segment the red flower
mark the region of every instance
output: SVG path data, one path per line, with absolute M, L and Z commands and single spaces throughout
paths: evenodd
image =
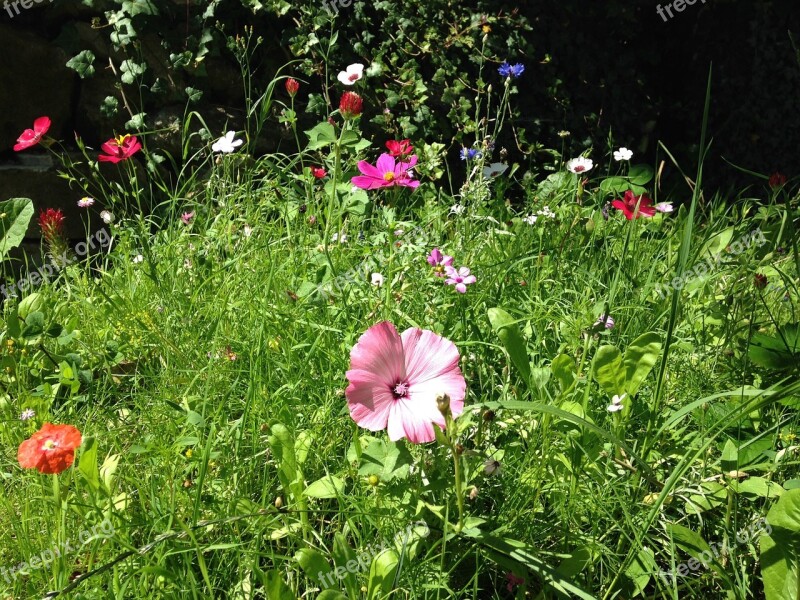
M 35 468 L 45 474 L 58 474 L 71 466 L 74 461 L 74 451 L 81 445 L 82 439 L 79 430 L 70 425 L 53 425 L 49 423 L 45 423 L 42 428 L 21 444 L 18 450 L 18 460 L 21 467 L 26 468 Z
M 769 185 L 771 189 L 775 189 L 783 185 L 787 182 L 787 177 L 783 174 L 779 172 L 775 172 L 770 176 L 769 181 Z
M 638 197 L 629 189 L 622 200 L 615 200 L 611 203 L 613 207 L 623 211 L 626 219 L 631 220 L 635 218 L 646 217 L 651 217 L 657 212 L 653 205 L 653 200 L 644 195 Z
M 391 155 L 395 157 L 405 157 L 409 155 L 413 152 L 413 147 L 411 144 L 409 139 L 399 140 L 401 141 L 391 140 L 387 141 L 385 145 Z
M 347 119 L 358 117 L 362 113 L 363 100 L 357 93 L 347 91 L 341 97 L 339 110 L 343 117 Z
M 123 160 L 126 160 L 143 148 L 141 144 L 135 136 L 124 135 L 109 140 L 100 147 L 105 154 L 99 155 L 98 160 L 101 162 L 106 162 L 117 163 Z
M 754 277 L 754 285 L 757 289 L 761 290 L 767 287 L 768 279 L 764 274 L 758 273 Z
M 285 82 L 285 88 L 288 94 L 292 97 L 294 97 L 298 91 L 300 87 L 299 82 L 293 78 L 288 78 Z
M 44 116 L 36 119 L 33 125 L 33 129 L 27 129 L 21 134 L 17 140 L 17 144 L 14 145 L 13 149 L 18 152 L 34 146 L 38 144 L 49 129 L 51 125 L 50 117 Z
M 63 212 L 59 209 L 48 208 L 47 210 L 41 210 L 39 217 L 39 224 L 44 238 L 51 243 L 54 239 L 63 237 L 63 223 L 65 219 Z
M 324 168 L 320 167 L 311 167 L 311 172 L 314 177 L 318 179 L 324 178 L 327 174 L 326 170 Z

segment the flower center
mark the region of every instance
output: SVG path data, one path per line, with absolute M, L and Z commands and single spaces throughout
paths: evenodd
M 59 445 L 53 440 L 50 439 L 46 440 L 42 448 L 43 451 L 51 450 L 57 447 Z
M 409 388 L 409 385 L 405 382 L 401 382 L 396 384 L 393 390 L 393 393 L 396 399 L 407 397 Z
M 127 135 L 122 135 L 117 137 L 115 141 L 118 146 L 122 146 L 124 145 L 126 141 L 130 136 L 126 134 Z
M 359 75 L 354 73 L 355 74 L 351 74 L 348 78 L 349 81 L 354 82 L 358 80 L 359 79 Z
M 395 176 L 394 172 L 386 172 L 383 177 L 385 181 L 390 182 L 394 180 Z
M 584 171 L 585 169 L 585 167 L 579 165 L 575 167 L 575 171 L 576 173 L 580 173 Z

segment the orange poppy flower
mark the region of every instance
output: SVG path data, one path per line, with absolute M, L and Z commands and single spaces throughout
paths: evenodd
M 18 450 L 18 460 L 21 467 L 26 468 L 35 468 L 45 474 L 58 474 L 70 467 L 74 461 L 74 452 L 82 443 L 81 432 L 71 425 L 56 425 L 45 423 L 42 428 L 21 444 Z

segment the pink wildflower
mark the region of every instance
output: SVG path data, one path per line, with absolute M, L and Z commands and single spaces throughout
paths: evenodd
M 462 294 L 466 292 L 466 286 L 470 284 L 476 283 L 477 280 L 475 276 L 470 273 L 470 269 L 466 267 L 461 267 L 457 270 L 451 266 L 447 266 L 445 269 L 445 273 L 448 278 L 445 283 L 449 285 L 455 285 L 456 291 Z
M 416 156 L 410 156 L 408 162 L 396 162 L 395 158 L 389 154 L 382 153 L 374 166 L 363 160 L 358 163 L 358 167 L 362 175 L 353 177 L 351 181 L 356 186 L 364 190 L 377 189 L 384 187 L 401 186 L 415 188 L 419 186 L 420 182 L 412 178 L 411 169 L 415 166 L 418 160 Z
M 400 335 L 392 323 L 384 321 L 369 328 L 352 349 L 350 368 L 346 374 L 349 384 L 346 393 L 350 415 L 358 425 L 371 431 L 387 430 L 390 441 L 396 441 L 405 437 L 412 443 L 430 442 L 436 438 L 433 423 L 444 429 L 446 420 L 437 405 L 437 395 L 446 393 L 450 398 L 450 410 L 454 418 L 462 413 L 466 384 L 458 365 L 459 354 L 455 344 L 431 331 L 411 327 Z
M 190 224 L 195 215 L 194 211 L 190 211 L 192 212 L 186 212 L 182 213 L 181 218 L 182 222 L 186 225 Z
M 443 255 L 438 248 L 434 248 L 428 256 L 427 261 L 434 269 L 434 274 L 438 277 L 444 277 L 444 272 L 446 267 L 451 267 L 453 262 L 453 257 L 448 255 Z

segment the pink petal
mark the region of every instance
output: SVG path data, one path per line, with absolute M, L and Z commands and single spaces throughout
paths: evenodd
M 388 182 L 387 182 L 381 178 L 374 178 L 370 176 L 356 176 L 351 179 L 352 184 L 362 189 L 367 190 L 376 189 L 387 186 Z
M 409 391 L 409 397 L 421 405 L 430 402 L 436 409 L 436 414 L 432 421 L 444 427 L 444 419 L 436 405 L 436 397 L 441 393 L 447 393 L 451 400 L 450 405 L 451 411 L 454 417 L 459 416 L 463 411 L 466 383 L 460 371 L 457 367 L 455 370 L 431 380 L 412 386 Z
M 387 153 L 382 153 L 378 159 L 376 164 L 377 168 L 380 172 L 381 179 L 385 173 L 390 172 L 395 172 L 395 158 Z
M 372 431 L 380 431 L 387 427 L 391 407 L 394 402 L 394 396 L 390 388 L 382 379 L 381 375 L 358 370 L 349 370 L 346 375 L 351 382 L 346 391 L 348 406 L 351 417 L 359 426 Z
M 374 166 L 366 161 L 363 160 L 358 162 L 358 169 L 363 175 L 377 179 L 383 179 L 384 173 Z
M 418 163 L 418 158 L 415 154 L 409 157 L 408 162 L 403 162 L 399 163 L 402 172 L 404 172 L 411 168 L 412 168 Z
M 49 129 L 51 125 L 51 121 L 49 117 L 45 116 L 37 118 L 34 122 L 33 127 L 36 134 L 40 136 L 45 134 Z
M 442 260 L 441 264 L 446 267 L 452 267 L 453 260 L 452 256 L 445 255 Z
M 118 163 L 122 160 L 122 158 L 115 156 L 100 154 L 97 159 L 101 162 L 105 162 Z
M 452 285 L 457 283 L 457 281 L 455 279 L 449 278 L 444 282 L 448 285 Z
M 444 420 L 436 405 L 435 401 L 429 402 L 410 398 L 397 400 L 392 406 L 388 422 L 387 432 L 391 441 L 396 441 L 405 437 L 412 443 L 424 443 L 433 441 L 435 437 L 433 423 L 439 423 L 444 427 Z
M 445 272 L 447 276 L 451 278 L 455 278 L 459 277 L 459 274 L 457 270 L 448 264 L 446 267 L 445 265 Z M 452 264 L 452 259 L 451 262 Z
M 474 275 L 467 275 L 469 276 L 463 278 L 463 280 L 462 280 L 464 284 L 471 284 L 476 283 L 477 279 Z
M 119 146 L 111 141 L 107 141 L 101 145 L 101 151 L 107 154 L 116 156 L 119 150 Z
M 456 291 L 463 294 L 466 293 L 466 285 L 463 283 L 457 283 L 455 287 Z
M 470 275 L 470 269 L 466 267 L 463 267 L 459 268 L 458 273 L 460 277 L 464 278 Z
M 433 396 L 440 391 L 451 394 L 451 400 L 462 401 L 466 384 L 458 366 L 459 356 L 458 350 L 453 342 L 430 331 L 416 328 L 408 328 L 401 336 L 404 351 L 406 376 L 411 390 L 415 393 L 420 393 L 427 389 L 431 390 L 438 386 L 445 389 L 431 391 Z M 432 387 L 427 387 L 428 382 Z
M 403 357 L 403 343 L 393 324 L 385 321 L 372 326 L 360 337 L 358 343 L 351 349 L 351 370 L 359 370 L 379 375 L 388 388 L 405 377 L 405 367 Z
M 408 187 L 412 188 L 416 188 L 420 185 L 420 181 L 411 179 L 398 179 L 397 181 L 400 186 Z

